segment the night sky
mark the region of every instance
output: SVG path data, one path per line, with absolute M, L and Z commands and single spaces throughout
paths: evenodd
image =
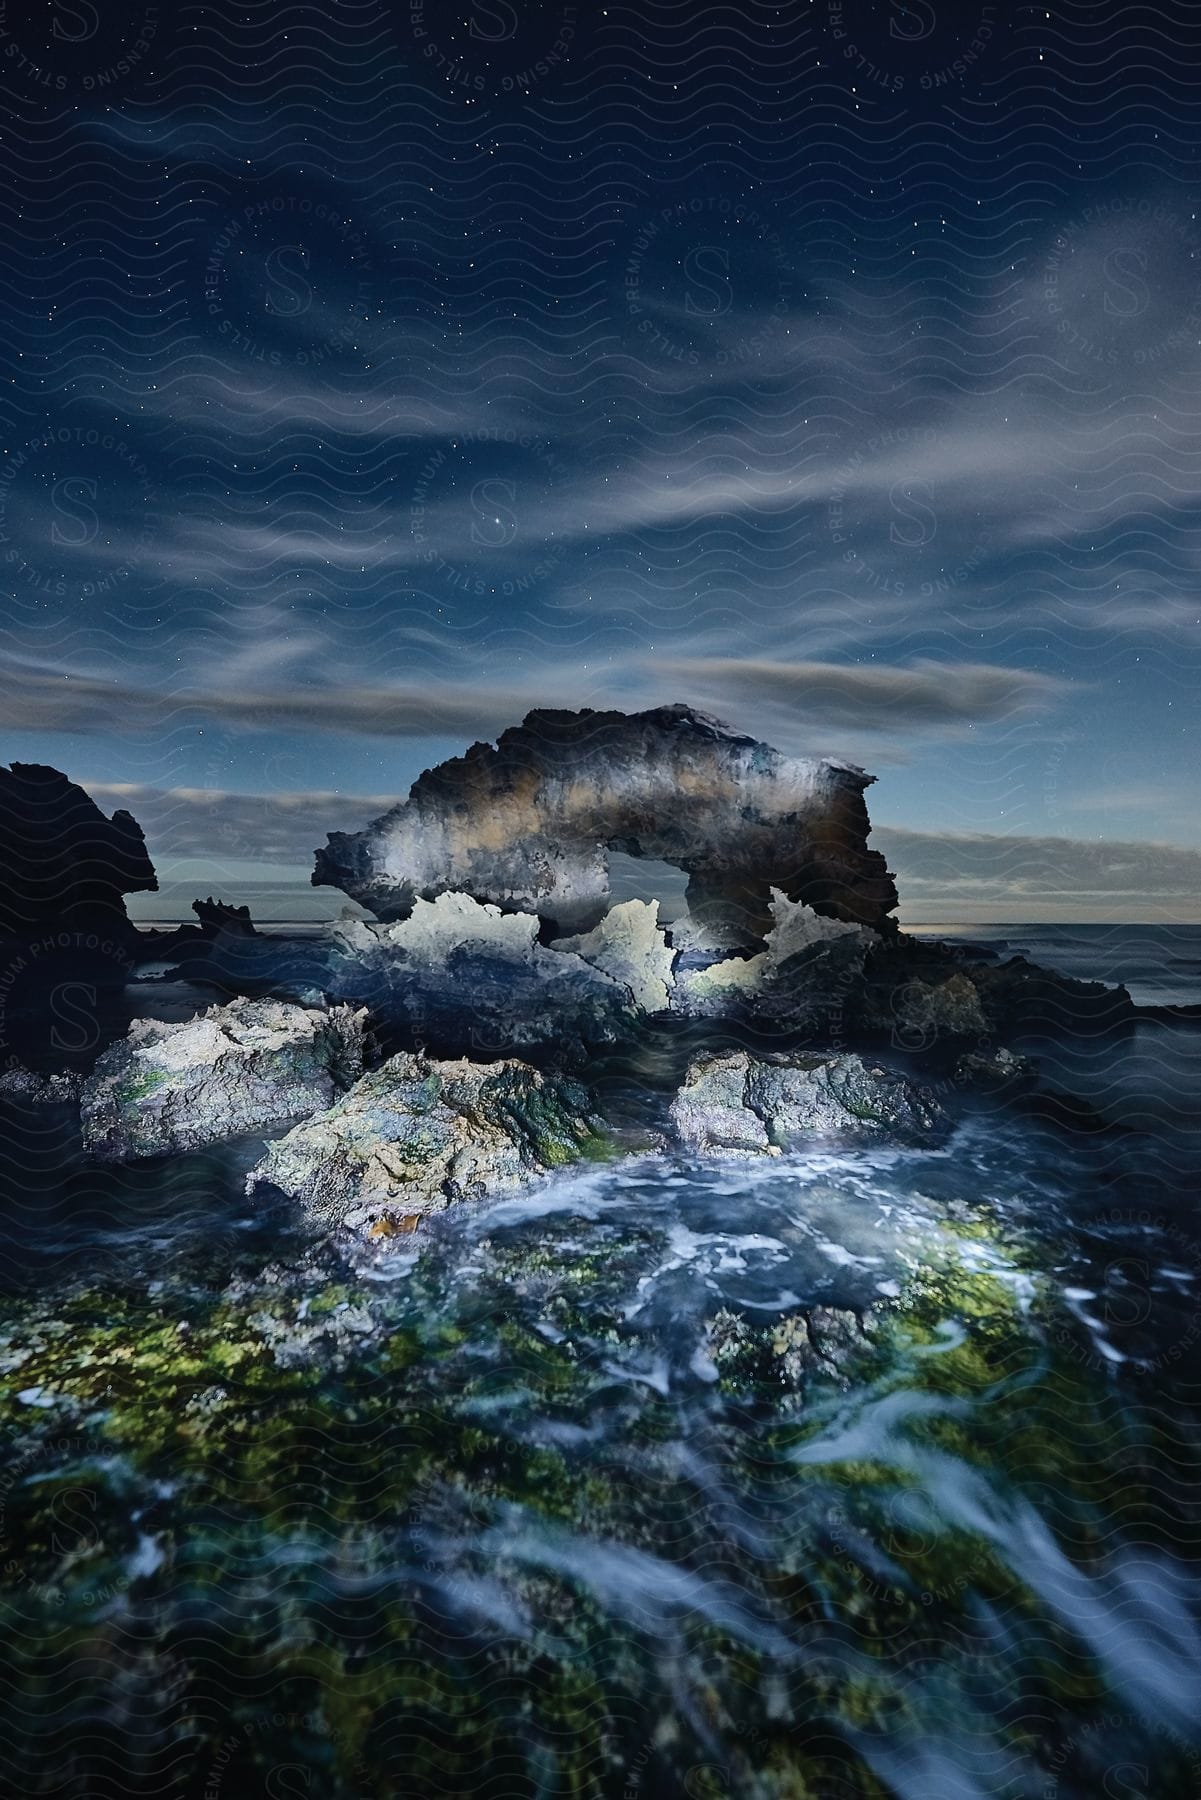
M 51 762 L 142 821 L 163 888 L 141 911 L 169 916 L 210 891 L 264 910 L 337 911 L 340 895 L 300 888 L 328 828 L 358 829 L 430 764 L 517 721 L 532 704 L 640 706 L 685 699 L 789 751 L 840 754 L 873 770 L 872 815 L 911 919 L 1201 919 L 1195 697 L 1201 660 L 1201 7 L 1189 3 L 1020 7 L 925 0 L 520 5 L 504 0 L 148 6 L 0 4 L 4 381 L 0 478 L 2 757 Z

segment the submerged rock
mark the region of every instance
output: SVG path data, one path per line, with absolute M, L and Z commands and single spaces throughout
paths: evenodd
M 843 761 L 790 758 L 684 705 L 672 705 L 641 713 L 534 711 L 493 745 L 482 743 L 419 777 L 406 800 L 358 834 L 334 833 L 318 855 L 312 883 L 337 886 L 384 919 L 405 918 L 418 900 L 454 890 L 515 910 L 536 913 L 554 933 L 589 932 L 605 915 L 609 894 L 607 851 L 665 861 L 688 873 L 687 899 L 692 917 L 733 944 L 756 942 L 770 926 L 769 891 L 772 886 L 830 916 L 883 927 L 898 898 L 883 857 L 865 846 L 870 827 L 863 794 L 873 778 Z
M 855 1055 L 804 1055 L 785 1058 L 762 1058 L 740 1051 L 696 1058 L 671 1106 L 671 1121 L 680 1144 L 691 1152 L 730 1151 L 775 1154 L 816 1139 L 906 1141 L 930 1141 L 946 1127 L 941 1109 L 898 1072 L 876 1065 L 866 1065 Z
M 280 1001 L 241 999 L 180 1023 L 138 1019 L 125 1038 L 105 1051 L 83 1086 L 81 1106 L 85 1148 L 98 1159 L 119 1161 L 192 1150 L 202 1146 L 272 1129 L 327 1106 L 361 1071 L 364 1015 L 345 1007 L 315 1011 Z
M 303 1203 L 314 1217 L 378 1239 L 412 1230 L 421 1217 L 458 1201 L 488 1198 L 522 1186 L 550 1170 L 603 1151 L 608 1142 L 587 1090 L 574 1081 L 548 1076 L 516 1060 L 483 1065 L 467 1061 L 441 1062 L 402 1052 L 362 1077 L 336 1104 L 271 1144 L 246 1181 L 249 1192 L 268 1185 Z
M 725 1307 L 713 1315 L 706 1326 L 706 1352 L 724 1385 L 734 1390 L 800 1389 L 814 1382 L 849 1387 L 851 1374 L 871 1353 L 882 1307 L 860 1312 L 847 1308 L 814 1305 L 763 1324 Z

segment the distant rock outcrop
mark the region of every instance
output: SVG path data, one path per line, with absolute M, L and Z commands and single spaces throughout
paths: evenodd
M 9 767 L 0 766 L 0 934 L 19 935 L 65 926 L 127 924 L 123 897 L 130 892 L 157 890 L 158 882 L 146 850 L 142 830 L 126 810 L 117 810 L 109 819 L 82 788 L 50 766 L 15 762 Z
M 357 834 L 333 833 L 318 855 L 313 884 L 337 886 L 385 920 L 407 918 L 416 900 L 457 891 L 510 910 L 537 914 L 550 935 L 591 932 L 606 914 L 609 898 L 608 851 L 666 862 L 688 872 L 688 909 L 694 921 L 731 947 L 759 942 L 772 924 L 769 903 L 772 887 L 832 918 L 888 929 L 897 894 L 883 856 L 867 847 L 870 824 L 863 796 L 873 777 L 842 761 L 790 758 L 682 704 L 637 713 L 536 710 L 492 745 L 483 743 L 420 776 L 407 800 Z

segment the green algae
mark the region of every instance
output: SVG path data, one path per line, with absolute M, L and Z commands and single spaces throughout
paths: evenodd
M 490 1245 L 489 1282 L 461 1305 L 426 1311 L 417 1302 L 437 1277 L 434 1251 L 422 1254 L 403 1322 L 383 1312 L 357 1337 L 344 1322 L 365 1303 L 357 1283 L 323 1274 L 237 1292 L 79 1290 L 50 1318 L 34 1306 L 13 1305 L 0 1427 L 14 1443 L 46 1442 L 45 1456 L 4 1494 L 3 1624 L 20 1693 L 42 1694 L 38 1647 L 52 1636 L 78 1669 L 119 1650 L 102 1615 L 157 1608 L 161 1622 L 152 1674 L 164 1727 L 203 1774 L 223 1755 L 221 1792 L 258 1782 L 282 1761 L 309 1772 L 310 1792 L 467 1794 L 500 1769 L 513 1793 L 583 1796 L 673 1791 L 688 1769 L 713 1788 L 749 1768 L 764 1794 L 804 1795 L 884 1793 L 851 1751 L 814 1750 L 823 1732 L 920 1731 L 921 1712 L 898 1717 L 890 1670 L 930 1659 L 932 1642 L 969 1636 L 981 1601 L 1038 1641 L 1024 1674 L 1034 1697 L 1083 1716 L 1105 1696 L 1098 1672 L 989 1544 L 910 1512 L 919 1484 L 884 1453 L 796 1465 L 836 1422 L 889 1395 L 922 1395 L 971 1408 L 912 1417 L 907 1442 L 1001 1476 L 1014 1491 L 1052 1488 L 1061 1540 L 1085 1560 L 1101 1556 L 1114 1523 L 1145 1533 L 1154 1507 L 1154 1469 L 1182 1448 L 1169 1423 L 1122 1433 L 1122 1401 L 1051 1341 L 1051 1297 L 1023 1304 L 1011 1271 L 1015 1251 L 971 1222 L 930 1255 L 835 1362 L 805 1354 L 810 1332 L 798 1314 L 770 1320 L 723 1362 L 712 1428 L 722 1435 L 730 1479 L 800 1527 L 744 1578 L 802 1635 L 837 1616 L 859 1659 L 786 1673 L 726 1626 L 682 1621 L 690 1691 L 705 1695 L 732 1746 L 719 1766 L 690 1742 L 655 1736 L 666 1702 L 649 1637 L 599 1605 L 579 1573 L 504 1565 L 523 1629 L 482 1623 L 495 1569 L 472 1549 L 473 1536 L 530 1522 L 702 1568 L 715 1553 L 736 1559 L 717 1513 L 679 1465 L 674 1404 L 604 1367 L 629 1336 L 611 1299 L 654 1247 L 654 1235 Z M 536 1440 L 535 1419 L 586 1429 L 599 1405 L 622 1407 L 622 1438 L 607 1463 Z M 52 1442 L 67 1429 L 101 1434 L 103 1458 L 57 1460 Z M 90 1532 L 65 1532 L 63 1504 L 82 1488 L 93 1495 Z M 461 1558 L 445 1571 L 429 1546 L 471 1521 Z M 105 1678 L 94 1671 L 69 1689 L 84 1719 Z M 131 1573 L 140 1533 L 159 1543 L 161 1565 Z M 874 1574 L 858 1548 L 883 1542 L 894 1569 Z M 1131 1436 L 1148 1460 L 1140 1482 L 1130 1482 Z M 0 1720 L 18 1739 L 29 1723 L 5 1711 Z M 56 1402 L 43 1411 L 18 1398 L 35 1390 Z M 761 1695 L 770 1676 L 781 1688 L 770 1714 Z M 539 1326 L 550 1317 L 568 1334 L 556 1342 Z

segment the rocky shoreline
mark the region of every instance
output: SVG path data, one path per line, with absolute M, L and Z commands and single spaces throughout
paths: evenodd
M 387 916 L 293 938 L 260 935 L 243 909 L 198 901 L 195 927 L 141 934 L 124 918 L 118 865 L 104 913 L 43 911 L 7 940 L 0 1099 L 11 1289 L 0 1330 L 0 1541 L 11 1704 L 0 1703 L 7 1739 L 35 1765 L 66 1741 L 62 1789 L 162 1791 L 279 1791 L 471 1793 L 494 1774 L 514 1793 L 881 1795 L 878 1755 L 925 1778 L 930 1743 L 968 1744 L 956 1791 L 979 1791 L 980 1762 L 1021 1771 L 1025 1791 L 1097 1792 L 1091 1760 L 1079 1784 L 1058 1780 L 1070 1734 L 1100 1732 L 1107 1758 L 1172 1763 L 1198 1647 L 1166 1562 L 1196 1540 L 1197 1396 L 1184 1377 L 1200 1331 L 1201 1251 L 1151 1137 L 1121 1136 L 1030 1044 L 1123 1045 L 1144 1017 L 1123 990 L 909 936 L 783 868 L 790 823 L 758 874 L 727 832 L 720 853 L 738 878 L 707 912 L 663 921 L 653 898 L 562 919 L 558 900 L 519 904 L 472 838 L 474 880 L 389 900 Z M 682 732 L 654 763 L 678 780 L 697 748 L 797 800 L 810 778 L 674 712 L 633 732 Z M 661 848 L 671 784 L 640 797 L 648 843 Z M 980 1694 L 1021 1694 L 1022 1707 L 981 1711 Z M 493 791 L 496 755 L 474 757 Z
M 1035 1030 L 1092 1035 L 1128 1029 L 1139 1015 L 1124 988 L 1076 981 L 1023 960 L 992 960 L 897 930 L 891 877 L 867 846 L 866 775 L 840 764 L 794 763 L 682 706 L 643 715 L 532 713 L 521 728 L 420 779 L 409 801 L 357 838 L 339 837 L 317 857 L 314 881 L 335 881 L 381 908 L 378 923 L 345 916 L 312 939 L 260 936 L 245 908 L 197 900 L 197 926 L 141 935 L 125 919 L 121 894 L 155 882 L 136 824 L 123 813 L 110 822 L 58 773 L 15 764 L 1 795 L 23 885 L 8 910 L 26 929 L 8 940 L 8 968 L 21 974 L 32 1055 L 11 1053 L 22 1017 L 13 991 L 5 1014 L 9 1049 L 0 1094 L 10 1105 L 77 1110 L 84 1158 L 111 1163 L 177 1155 L 248 1138 L 263 1142 L 248 1188 L 288 1195 L 324 1223 L 372 1245 L 449 1204 L 527 1184 L 584 1156 L 620 1156 L 648 1144 L 677 1157 L 779 1152 L 788 1147 L 929 1141 L 950 1128 L 947 1095 L 985 1094 L 1075 1131 L 1104 1127 L 1086 1104 L 1047 1085 L 1020 1045 Z M 689 910 L 663 925 L 655 899 L 607 904 L 606 846 L 674 860 L 690 873 Z M 94 999 L 86 1041 L 46 1040 L 43 1027 L 72 980 Z M 201 982 L 219 1001 L 174 1021 L 137 1016 L 168 984 Z M 71 828 L 54 839 L 54 875 L 71 904 L 56 907 L 50 873 L 37 874 L 49 796 L 82 834 L 73 870 Z M 621 1106 L 622 1076 L 656 1066 L 633 1120 Z M 139 974 L 150 959 L 167 973 Z

